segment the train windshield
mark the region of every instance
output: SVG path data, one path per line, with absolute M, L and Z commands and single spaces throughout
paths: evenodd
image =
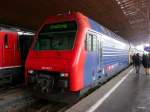
M 37 40 L 33 49 L 36 50 L 71 50 L 73 47 L 76 34 L 77 29 L 77 25 L 75 21 L 70 21 L 72 22 L 67 22 L 51 24 L 48 24 L 43 27 L 39 33 Z

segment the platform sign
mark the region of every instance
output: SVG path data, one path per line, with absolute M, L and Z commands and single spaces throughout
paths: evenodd
M 144 50 L 148 52 L 150 52 L 150 45 L 149 47 L 145 47 Z

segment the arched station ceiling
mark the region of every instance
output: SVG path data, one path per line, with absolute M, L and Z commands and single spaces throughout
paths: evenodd
M 74 11 L 78 11 L 81 12 L 97 21 L 99 23 L 103 25 L 124 38 L 134 43 L 134 44 L 138 44 L 150 42 L 150 0 L 12 0 L 14 1 L 6 0 L 1 0 L 0 5 L 0 24 L 4 24 L 16 26 L 21 27 L 32 30 L 37 30 L 47 16 L 52 15 L 54 15 L 62 13 L 66 13 Z

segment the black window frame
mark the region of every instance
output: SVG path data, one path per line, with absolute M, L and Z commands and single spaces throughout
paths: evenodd
M 88 33 L 90 32 L 86 33 L 85 46 L 86 51 L 91 52 L 99 51 L 98 50 L 98 46 L 97 39 L 97 35 L 96 35 L 92 33 Z M 90 42 L 89 43 L 89 41 L 90 41 Z
M 4 39 L 4 48 L 8 48 L 8 34 L 5 34 Z

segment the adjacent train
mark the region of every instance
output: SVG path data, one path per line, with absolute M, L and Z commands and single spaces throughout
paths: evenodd
M 79 12 L 75 12 L 69 14 L 53 16 L 48 17 L 35 36 L 35 40 L 29 52 L 26 62 L 26 68 L 25 79 L 28 84 L 32 86 L 33 90 L 35 96 L 42 98 L 53 100 L 63 100 L 65 101 L 70 100 L 70 97 L 73 98 L 79 97 L 83 91 L 87 89 L 95 86 L 106 81 L 128 66 L 130 62 L 129 63 L 130 53 L 131 49 L 129 43 L 120 37 L 103 26 L 97 23 L 93 20 L 85 16 Z
M 29 35 L 19 35 L 17 32 L 9 30 L 3 29 L 1 29 L 0 32 L 0 85 L 6 84 L 7 83 L 12 84 L 16 84 L 21 83 L 24 79 L 24 67 L 25 59 L 28 53 L 29 48 L 31 44 L 32 37 Z

